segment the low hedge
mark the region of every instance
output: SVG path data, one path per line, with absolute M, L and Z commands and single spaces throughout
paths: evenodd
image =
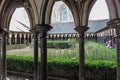
M 6 49 L 8 50 L 17 49 L 21 49 L 26 47 L 26 45 L 24 44 L 13 44 L 11 45 L 7 45 Z
M 86 61 L 86 80 L 116 80 L 116 63 L 111 61 Z M 53 58 L 55 59 L 48 59 L 48 75 L 50 76 L 59 77 L 66 78 L 70 80 L 78 80 L 78 74 L 79 61 L 77 60 L 70 60 L 57 59 Z M 28 57 L 16 56 L 7 56 L 8 71 L 12 71 L 21 72 L 29 73 L 33 74 L 34 70 L 33 59 L 32 57 Z
M 47 48 L 53 48 L 62 49 L 66 49 L 70 48 L 69 42 L 67 41 L 48 41 L 47 44 Z M 40 44 L 39 42 L 39 46 L 40 48 Z

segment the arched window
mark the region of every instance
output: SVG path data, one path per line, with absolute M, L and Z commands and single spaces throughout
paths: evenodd
M 62 6 L 61 10 L 60 11 L 60 21 L 63 22 L 67 22 L 68 20 L 69 13 L 67 7 L 66 6 Z

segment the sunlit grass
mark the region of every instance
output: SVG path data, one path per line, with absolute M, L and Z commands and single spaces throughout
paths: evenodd
M 86 59 L 91 60 L 108 60 L 115 61 L 116 59 L 116 51 L 112 49 L 109 48 L 97 43 L 93 42 L 89 42 L 91 41 L 87 42 L 86 41 L 85 48 L 85 55 Z

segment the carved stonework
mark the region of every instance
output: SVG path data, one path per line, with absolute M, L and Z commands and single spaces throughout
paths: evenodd
M 75 30 L 79 33 L 83 33 L 89 29 L 88 27 L 84 26 L 80 27 L 76 27 Z
M 30 31 L 33 33 L 44 33 L 45 31 L 45 33 L 51 29 L 52 27 L 52 26 L 45 24 L 38 24 Z
M 84 36 L 85 31 L 86 31 L 90 28 L 83 26 L 81 27 L 76 27 L 75 29 L 79 34 L 80 39 L 85 37 Z

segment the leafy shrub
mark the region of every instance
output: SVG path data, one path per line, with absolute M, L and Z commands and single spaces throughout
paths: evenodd
M 48 59 L 48 75 L 50 76 L 59 77 L 66 78 L 70 80 L 78 80 L 79 62 L 78 60 L 62 59 L 55 58 L 52 58 Z M 97 61 L 86 61 L 86 68 L 85 66 L 86 72 L 85 70 L 86 74 L 86 80 L 116 80 L 116 63 L 111 61 L 101 61 L 95 60 Z M 13 71 L 22 72 L 29 73 L 33 74 L 34 70 L 33 72 L 34 68 L 33 57 L 29 57 L 15 56 L 7 56 L 7 59 L 8 67 L 7 67 L 9 71 Z
M 79 44 L 78 40 L 72 39 L 68 39 L 69 45 L 71 49 L 74 49 L 79 46 L 76 45 Z
M 68 43 L 68 41 L 48 41 L 47 44 L 47 48 L 51 48 L 64 49 L 68 49 L 70 47 Z M 40 48 L 40 44 L 39 42 L 39 46 Z

